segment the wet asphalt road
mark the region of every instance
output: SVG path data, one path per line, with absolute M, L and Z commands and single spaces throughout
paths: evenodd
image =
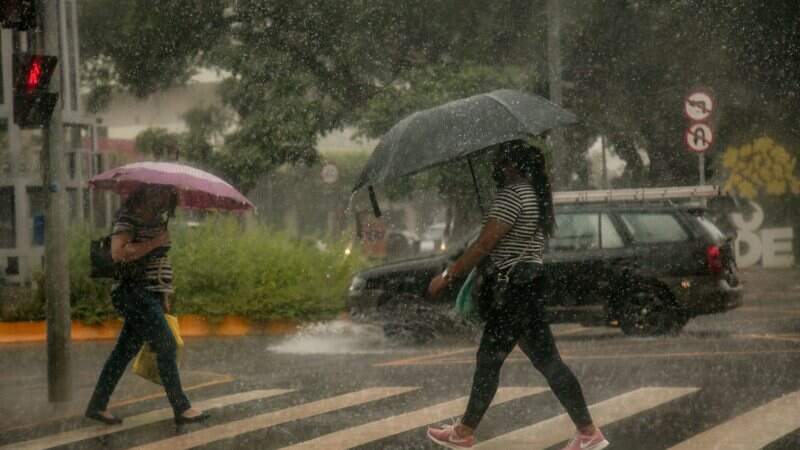
M 469 340 L 444 338 L 422 347 L 403 347 L 384 341 L 378 331 L 342 322 L 311 327 L 300 335 L 286 338 L 259 337 L 188 340 L 183 368 L 184 382 L 194 403 L 217 401 L 209 423 L 176 430 L 166 415 L 154 418 L 145 414 L 168 406 L 158 390 L 127 373 L 115 398 L 115 414 L 128 418 L 127 429 L 97 427 L 73 416 L 87 396 L 110 342 L 75 344 L 73 351 L 80 366 L 76 378 L 76 400 L 69 406 L 20 421 L 27 413 L 25 388 L 41 395 L 34 382 L 29 387 L 19 379 L 24 371 L 35 371 L 42 360 L 43 346 L 0 346 L 0 363 L 4 368 L 0 389 L 0 449 L 23 448 L 125 449 L 132 448 L 276 449 L 307 443 L 293 448 L 435 448 L 424 437 L 425 424 L 445 422 L 462 411 L 461 397 L 468 395 L 474 363 L 475 344 Z M 660 338 L 629 338 L 612 328 L 555 324 L 559 349 L 580 380 L 590 405 L 599 404 L 595 417 L 616 449 L 800 449 L 800 280 L 793 271 L 773 280 L 760 280 L 758 292 L 749 294 L 743 307 L 733 312 L 693 319 L 679 336 Z M 571 431 L 558 404 L 541 377 L 518 351 L 510 356 L 501 377 L 502 403 L 491 408 L 477 433 L 482 448 L 560 448 Z

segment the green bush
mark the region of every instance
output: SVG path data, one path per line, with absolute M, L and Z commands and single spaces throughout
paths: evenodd
M 89 246 L 92 234 L 88 227 L 76 227 L 70 230 L 70 234 L 68 247 L 70 278 L 70 300 L 73 318 L 88 324 L 95 324 L 116 316 L 110 300 L 110 281 L 90 278 Z M 44 296 L 44 289 L 39 290 Z
M 218 317 L 228 314 L 240 315 L 256 321 L 279 319 L 313 319 L 329 317 L 343 310 L 347 286 L 353 273 L 363 265 L 363 260 L 356 255 L 345 256 L 345 246 L 341 243 L 330 246 L 327 251 L 320 251 L 313 242 L 294 239 L 260 226 L 244 231 L 238 221 L 233 219 L 219 218 L 209 221 L 198 227 L 171 234 L 174 242 L 171 257 L 175 271 L 176 307 L 177 312 L 200 314 L 207 317 Z
M 10 322 L 19 321 L 29 321 L 44 320 L 45 316 L 45 305 L 42 296 L 31 296 L 31 289 L 27 287 L 6 285 L 0 287 L 0 321 L 6 321 Z
M 89 256 L 89 247 L 92 234 L 89 227 L 72 227 L 69 233 L 68 242 L 68 261 L 70 273 L 70 293 L 71 315 L 73 319 L 89 324 L 96 324 L 116 316 L 110 300 L 110 282 L 105 280 L 95 280 L 90 277 Z M 44 273 L 38 272 L 33 275 L 34 286 L 32 290 L 31 301 L 18 311 L 14 318 L 6 318 L 6 320 L 44 320 L 46 304 L 46 296 L 44 278 Z
M 170 234 L 174 244 L 170 254 L 175 274 L 174 312 L 180 314 L 198 314 L 215 320 L 230 314 L 242 316 L 255 321 L 282 319 L 306 320 L 332 317 L 344 310 L 344 298 L 351 275 L 364 265 L 364 260 L 356 254 L 345 256 L 345 243 L 329 245 L 327 251 L 320 250 L 313 241 L 293 239 L 258 225 L 245 231 L 236 218 L 214 217 L 195 228 L 173 227 Z M 87 228 L 76 228 L 70 232 L 69 247 L 72 317 L 90 325 L 116 316 L 110 300 L 110 283 L 89 278 L 89 244 L 92 234 Z M 36 293 L 27 312 L 37 317 L 14 317 L 18 320 L 36 320 L 42 318 L 44 301 L 43 277 L 38 274 Z

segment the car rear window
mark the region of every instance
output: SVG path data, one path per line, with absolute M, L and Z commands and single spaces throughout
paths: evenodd
M 624 243 L 608 214 L 586 213 L 564 213 L 556 215 L 557 228 L 548 245 L 551 250 L 558 251 L 564 251 L 587 250 L 603 248 L 618 248 L 623 247 Z
M 726 238 L 725 234 L 710 220 L 703 216 L 696 216 L 698 221 L 709 234 L 715 242 L 723 242 Z
M 604 249 L 624 248 L 624 243 L 617 229 L 610 218 L 607 214 L 601 214 L 601 221 L 602 219 L 601 228 L 602 242 L 601 244 Z
M 555 251 L 596 249 L 599 248 L 599 240 L 597 214 L 556 214 L 556 222 L 557 226 L 554 234 L 549 241 L 550 248 Z
M 620 214 L 621 219 L 630 233 L 634 242 L 647 244 L 654 243 L 661 243 L 680 242 L 688 240 L 688 234 L 678 221 L 674 214 L 668 213 L 654 213 L 647 212 L 643 213 L 624 213 Z

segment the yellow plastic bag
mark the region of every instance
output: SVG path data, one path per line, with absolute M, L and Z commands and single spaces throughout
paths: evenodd
M 144 378 L 157 384 L 162 384 L 158 370 L 156 353 L 151 350 L 149 344 L 145 343 L 140 350 L 133 364 L 133 370 L 135 374 Z M 176 341 L 176 345 L 179 352 L 183 349 L 184 343 L 180 335 L 180 330 L 177 316 L 165 314 L 165 318 L 169 326 Z

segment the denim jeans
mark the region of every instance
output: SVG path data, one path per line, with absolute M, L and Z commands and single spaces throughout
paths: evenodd
M 176 345 L 174 336 L 165 319 L 162 304 L 163 294 L 147 290 L 139 286 L 123 283 L 112 291 L 112 301 L 115 308 L 124 318 L 124 323 L 116 344 L 102 370 L 88 407 L 89 411 L 100 411 L 106 409 L 110 398 L 122 375 L 132 359 L 136 356 L 144 343 L 148 343 L 157 356 L 158 371 L 174 414 L 178 415 L 190 408 L 190 403 L 182 388 L 176 361 Z

